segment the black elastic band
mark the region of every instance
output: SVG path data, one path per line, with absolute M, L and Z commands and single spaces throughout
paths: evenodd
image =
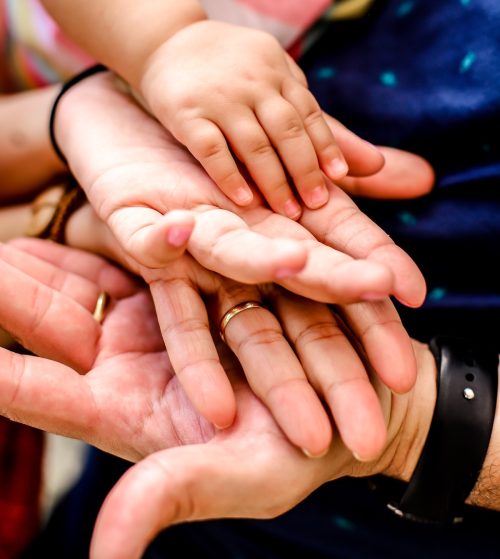
M 415 470 L 403 496 L 398 503 L 389 505 L 397 514 L 413 520 L 440 523 L 461 521 L 464 503 L 476 483 L 488 449 L 496 408 L 498 376 L 498 353 L 492 348 L 485 348 L 457 339 L 438 337 L 431 341 L 430 346 L 438 366 L 438 386 L 436 406 L 428 436 Z
M 49 121 L 49 134 L 51 143 L 55 152 L 61 161 L 66 165 L 67 161 L 59 146 L 55 137 L 55 118 L 58 105 L 63 95 L 72 87 L 87 78 L 98 73 L 108 71 L 107 67 L 101 64 L 97 64 L 87 69 L 76 75 L 64 83 L 52 106 Z

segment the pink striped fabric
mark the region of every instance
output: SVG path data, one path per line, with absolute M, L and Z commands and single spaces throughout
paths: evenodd
M 260 29 L 268 32 L 275 36 L 281 43 L 287 49 L 293 46 L 296 42 L 314 22 L 318 20 L 332 4 L 332 0 L 200 0 L 209 18 L 212 19 Z
M 44 9 L 39 0 L 0 0 L 0 54 L 4 53 L 0 60 L 0 92 L 12 91 L 33 88 L 65 79 L 93 62 L 64 35 Z M 301 44 L 300 40 L 309 27 L 320 18 L 332 4 L 332 0 L 200 0 L 209 18 L 263 30 L 273 34 L 290 53 L 296 55 L 300 52 Z

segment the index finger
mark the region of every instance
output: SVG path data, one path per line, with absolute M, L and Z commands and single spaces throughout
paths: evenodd
M 365 259 L 374 263 L 377 262 L 386 266 L 392 271 L 394 278 L 394 284 L 392 294 L 401 302 L 408 306 L 417 307 L 423 303 L 426 292 L 426 286 L 424 278 L 416 264 L 406 252 L 396 245 L 388 235 L 365 214 L 361 212 L 354 202 L 339 188 L 332 185 L 333 193 L 326 205 L 313 212 L 305 209 L 299 222 L 312 233 L 321 242 L 356 259 Z

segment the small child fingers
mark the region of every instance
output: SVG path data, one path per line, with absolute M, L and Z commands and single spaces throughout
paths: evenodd
M 306 131 L 314 148 L 321 167 L 329 178 L 334 181 L 341 179 L 348 173 L 348 167 L 345 158 L 340 148 L 337 143 L 330 127 L 327 123 L 323 113 L 318 103 L 310 91 L 301 85 L 294 81 L 289 81 L 284 84 L 282 93 L 284 97 L 295 109 L 299 115 Z
M 328 191 L 323 173 L 320 168 L 314 147 L 305 128 L 301 117 L 292 105 L 280 96 L 273 96 L 268 98 L 257 105 L 255 109 L 258 120 L 278 152 L 285 168 L 291 176 L 298 191 L 305 204 L 312 209 L 319 208 L 328 201 Z
M 234 152 L 246 167 L 249 173 L 273 210 L 292 219 L 298 219 L 301 214 L 301 208 L 295 197 L 289 184 L 282 164 L 266 133 L 262 128 L 252 112 L 249 110 L 238 118 L 232 118 L 222 123 L 221 127 Z
M 190 121 L 184 124 L 182 130 L 176 136 L 189 150 L 194 157 L 199 161 L 210 177 L 224 193 L 235 203 L 239 205 L 248 205 L 254 197 L 251 190 L 238 168 L 237 164 L 230 150 L 223 133 L 216 124 L 205 119 L 199 118 Z

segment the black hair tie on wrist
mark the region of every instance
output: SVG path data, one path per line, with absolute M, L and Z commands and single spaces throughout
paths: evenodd
M 51 109 L 49 121 L 49 134 L 52 147 L 59 158 L 65 165 L 67 161 L 59 146 L 55 137 L 55 118 L 58 105 L 63 95 L 72 87 L 87 78 L 98 73 L 108 71 L 107 67 L 101 64 L 97 64 L 85 70 L 74 76 L 64 83 L 60 91 L 54 101 Z
M 498 353 L 492 348 L 485 348 L 456 338 L 436 337 L 429 344 L 438 366 L 437 400 L 429 432 L 420 457 L 411 479 L 399 501 L 388 505 L 397 515 L 416 521 L 439 523 L 461 522 L 464 504 L 479 476 L 489 445 L 496 409 L 498 377 Z

